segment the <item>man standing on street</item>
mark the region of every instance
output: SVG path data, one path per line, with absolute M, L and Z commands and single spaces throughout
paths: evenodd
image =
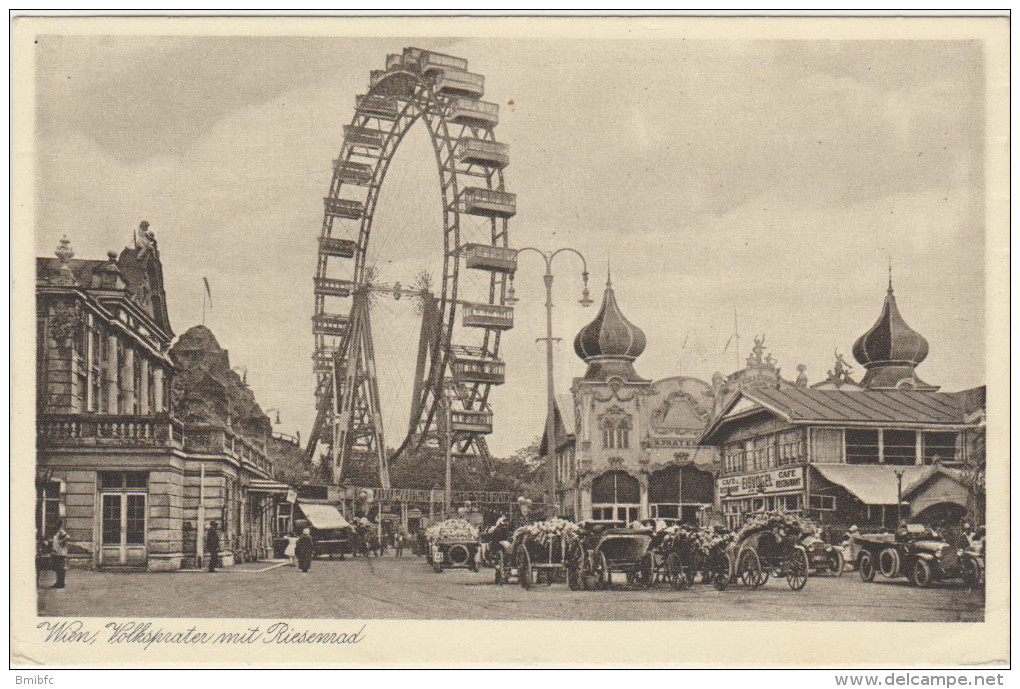
M 311 537 L 309 528 L 305 528 L 302 533 L 301 537 L 299 538 L 295 549 L 299 567 L 303 573 L 307 573 L 310 566 L 314 552 L 314 542 Z
M 206 538 L 205 546 L 209 557 L 208 571 L 215 574 L 218 561 L 218 556 L 220 545 L 220 540 L 216 521 L 211 521 L 209 529 Z
M 69 537 L 63 527 L 63 521 L 57 523 L 57 532 L 52 536 L 51 549 L 53 568 L 56 574 L 56 583 L 51 587 L 55 589 L 61 589 L 65 588 L 65 579 L 66 561 L 68 550 Z

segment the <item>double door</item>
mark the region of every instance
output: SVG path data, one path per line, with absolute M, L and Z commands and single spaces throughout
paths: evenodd
M 147 562 L 146 539 L 146 520 L 147 494 L 143 492 L 105 492 L 100 494 L 101 502 L 101 541 L 100 564 L 105 567 L 145 567 Z

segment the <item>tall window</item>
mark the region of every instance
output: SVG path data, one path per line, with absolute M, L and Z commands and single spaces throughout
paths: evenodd
M 877 430 L 869 430 L 847 429 L 845 433 L 846 460 L 847 464 L 877 464 L 879 459 L 879 439 Z
M 43 539 L 50 539 L 56 531 L 57 524 L 60 520 L 61 488 L 61 483 L 58 481 L 50 481 L 45 484 L 42 491 L 43 497 L 40 513 L 40 522 L 38 526 L 39 532 Z
M 901 465 L 914 465 L 916 460 L 916 432 L 911 430 L 883 430 L 883 460 L 884 464 Z
M 957 460 L 956 444 L 958 435 L 954 432 L 924 432 L 922 436 L 923 454 L 923 460 L 925 464 L 932 464 L 937 460 L 943 462 L 951 462 Z
M 603 444 L 603 449 L 629 449 L 629 433 L 632 427 L 631 417 L 615 406 L 599 419 L 599 425 L 602 432 Z
M 136 354 L 133 361 L 133 379 L 134 401 L 133 407 L 130 413 L 139 414 L 141 407 L 141 401 L 139 395 L 141 389 L 142 373 L 141 358 L 140 354 Z

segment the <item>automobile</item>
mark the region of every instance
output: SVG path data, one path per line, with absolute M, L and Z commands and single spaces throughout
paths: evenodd
M 856 562 L 862 581 L 873 582 L 877 572 L 886 578 L 907 577 L 916 587 L 925 588 L 935 581 L 964 578 L 963 552 L 953 547 L 940 537 L 937 532 L 921 524 L 909 524 L 902 527 L 894 534 L 889 533 L 864 535 L 854 539 L 861 549 Z
M 809 572 L 817 574 L 824 573 L 829 573 L 836 577 L 842 576 L 844 569 L 844 556 L 843 549 L 839 546 L 828 544 L 816 534 L 809 534 L 800 541 L 808 556 L 808 562 Z

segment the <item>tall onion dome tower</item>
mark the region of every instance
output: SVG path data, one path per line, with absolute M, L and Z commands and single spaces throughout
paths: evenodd
M 881 314 L 875 324 L 854 343 L 852 352 L 855 358 L 867 371 L 861 383 L 862 388 L 873 390 L 907 389 L 912 390 L 937 390 L 938 386 L 929 385 L 917 377 L 915 369 L 928 355 L 928 343 L 925 338 L 906 324 L 897 307 L 890 274 L 889 285 Z
M 601 308 L 594 320 L 579 331 L 574 342 L 575 353 L 589 365 L 584 380 L 605 382 L 613 378 L 620 378 L 627 382 L 645 382 L 635 371 L 633 363 L 646 347 L 646 337 L 642 330 L 630 322 L 620 311 L 609 274 Z

